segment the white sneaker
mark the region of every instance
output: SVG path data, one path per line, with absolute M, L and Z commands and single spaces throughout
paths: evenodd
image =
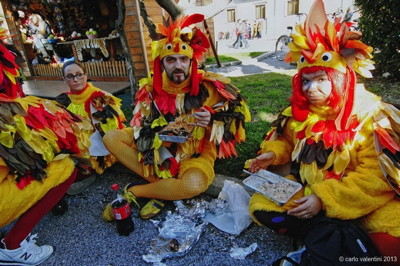
M 30 235 L 20 244 L 20 248 L 9 250 L 5 248 L 4 249 L 0 248 L 0 265 L 37 265 L 43 262 L 50 257 L 53 252 L 53 247 L 48 245 L 38 246 L 35 244 L 36 240 L 35 239 L 37 235 Z

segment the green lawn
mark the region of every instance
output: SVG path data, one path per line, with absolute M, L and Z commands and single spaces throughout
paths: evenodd
M 219 55 L 219 59 L 220 63 L 224 63 L 236 61 L 240 61 L 244 59 L 254 58 L 265 53 L 266 52 L 244 52 L 242 53 L 227 54 L 225 55 Z M 216 64 L 216 60 L 215 57 L 209 57 L 205 59 L 205 65 Z
M 239 61 L 241 60 L 235 57 L 229 56 L 221 55 L 218 57 L 221 64 L 222 63 L 237 61 Z M 205 63 L 207 65 L 216 64 L 216 58 L 214 57 L 207 57 Z

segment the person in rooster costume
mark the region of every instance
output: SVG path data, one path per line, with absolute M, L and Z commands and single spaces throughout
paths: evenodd
M 50 245 L 36 246 L 36 235 L 31 235 L 31 231 L 44 215 L 58 203 L 75 179 L 80 165 L 90 163 L 83 158 L 87 156 L 90 144 L 88 137 L 92 127 L 89 121 L 83 120 L 60 106 L 53 101 L 32 96 L 25 97 L 20 84 L 17 79 L 20 74 L 13 54 L 2 45 L 0 45 L 0 176 L 0 227 L 4 227 L 14 222 L 7 234 L 0 240 L 0 265 L 37 265 L 46 260 L 53 253 L 53 249 Z M 0 30 L 0 37 L 6 36 L 6 30 Z
M 198 69 L 198 61 L 210 45 L 206 36 L 194 24 L 204 21 L 204 15 L 195 14 L 180 18 L 166 26 L 159 25 L 160 39 L 152 42 L 152 55 L 154 59 L 154 73 L 151 77 L 140 80 L 140 87 L 135 96 L 133 116 L 130 128 L 123 130 L 109 130 L 103 139 L 106 146 L 119 161 L 150 183 L 125 187 L 125 197 L 136 202 L 136 197 L 152 199 L 140 210 L 141 218 L 149 218 L 158 213 L 163 204 L 162 200 L 177 200 L 191 198 L 205 191 L 214 179 L 214 162 L 217 158 L 225 158 L 237 155 L 235 145 L 245 140 L 244 122 L 250 121 L 250 114 L 244 99 L 237 88 L 230 84 L 230 80 L 214 73 L 206 72 Z M 105 220 L 112 220 L 110 204 L 108 204 L 102 215 Z M 181 136 L 179 130 L 184 131 Z
M 287 63 L 297 61 L 298 72 L 292 79 L 293 92 L 290 101 L 290 106 L 281 113 L 263 140 L 257 157 L 245 162 L 251 173 L 271 166 L 291 163 L 291 173 L 286 177 L 303 183 L 303 189 L 282 206 L 278 206 L 262 195 L 257 193 L 252 196 L 249 205 L 250 213 L 256 223 L 267 226 L 278 232 L 294 236 L 301 231 L 302 226 L 315 216 L 323 214 L 328 217 L 344 220 L 359 219 L 363 227 L 367 231 L 382 255 L 395 256 L 400 254 L 400 203 L 398 195 L 400 182 L 399 167 L 399 132 L 400 112 L 394 106 L 381 101 L 379 97 L 367 91 L 361 84 L 357 84 L 356 72 L 365 77 L 371 77 L 370 71 L 373 67 L 371 59 L 372 48 L 360 41 L 361 33 L 349 31 L 349 25 L 337 19 L 333 23 L 327 20 L 323 0 L 315 0 L 304 24 L 296 26 L 296 33 L 292 34 L 293 42 L 289 45 L 290 50 L 285 59 Z
M 79 194 L 84 188 L 91 184 L 95 179 L 93 172 L 100 175 L 108 168 L 116 162 L 116 158 L 107 150 L 103 143 L 102 138 L 107 131 L 111 129 L 120 129 L 125 128 L 125 116 L 121 109 L 121 99 L 118 98 L 96 87 L 90 82 L 87 81 L 87 74 L 85 68 L 81 63 L 74 61 L 67 61 L 62 68 L 62 73 L 64 81 L 71 91 L 61 94 L 56 97 L 56 101 L 63 105 L 69 111 L 79 116 L 90 120 L 93 126 L 93 131 L 90 137 L 91 145 L 89 149 L 90 154 L 91 168 L 86 171 L 86 173 L 81 173 L 78 177 L 79 182 L 75 182 L 68 191 L 67 193 L 71 195 Z

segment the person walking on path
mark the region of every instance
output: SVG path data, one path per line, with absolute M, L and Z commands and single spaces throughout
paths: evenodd
M 242 47 L 243 43 L 243 37 L 242 32 L 244 32 L 242 28 L 243 23 L 242 22 L 239 18 L 235 25 L 235 29 L 234 31 L 237 37 L 235 41 L 232 45 L 233 48 L 237 48 Z

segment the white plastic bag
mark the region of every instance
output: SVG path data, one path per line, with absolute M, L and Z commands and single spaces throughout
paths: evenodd
M 223 188 L 218 197 L 218 198 L 226 201 L 229 207 L 221 213 L 207 213 L 204 219 L 205 220 L 211 223 L 219 229 L 228 233 L 238 235 L 246 228 L 251 224 L 252 220 L 249 214 L 248 208 L 250 196 L 241 185 L 229 180 L 225 180 Z

